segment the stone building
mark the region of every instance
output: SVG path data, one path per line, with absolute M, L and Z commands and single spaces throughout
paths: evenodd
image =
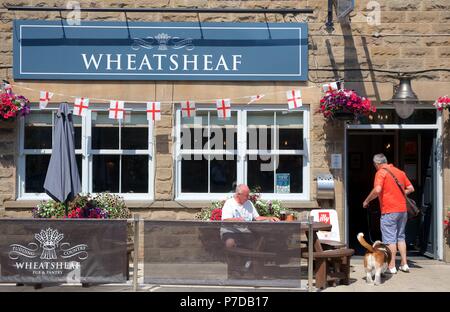
M 285 206 L 303 212 L 316 208 L 337 209 L 342 239 L 353 245 L 356 232 L 369 230 L 375 236 L 377 215 L 374 208 L 368 218 L 361 204 L 370 190 L 374 173 L 371 160 L 374 153 L 384 152 L 390 160 L 408 173 L 416 187 L 415 199 L 427 207 L 422 220 L 410 222 L 408 243 L 436 259 L 450 260 L 449 239 L 444 236 L 443 221 L 450 206 L 449 186 L 450 182 L 450 150 L 448 111 L 437 112 L 432 104 L 438 97 L 450 93 L 450 1 L 393 1 L 357 1 L 349 21 L 335 21 L 334 30 L 326 30 L 327 0 L 299 1 L 171 1 L 80 1 L 81 7 L 164 8 L 225 8 L 314 9 L 313 14 L 168 13 L 81 12 L 81 21 L 114 22 L 173 22 L 212 23 L 306 23 L 308 27 L 307 54 L 309 69 L 307 81 L 254 80 L 155 80 L 148 78 L 141 80 L 124 80 L 56 79 L 14 79 L 13 64 L 13 20 L 60 21 L 60 12 L 31 12 L 0 10 L 0 76 L 13 84 L 15 92 L 26 96 L 37 106 L 40 90 L 55 92 L 50 106 L 65 101 L 74 101 L 70 96 L 81 96 L 93 99 L 126 99 L 129 107 L 143 107 L 141 101 L 161 101 L 162 117 L 152 130 L 146 123 L 145 115 L 131 114 L 130 128 L 144 128 L 152 144 L 142 146 L 136 136 L 143 135 L 137 130 L 127 130 L 119 135 L 101 110 L 78 124 L 80 140 L 78 155 L 84 191 L 109 190 L 123 193 L 131 210 L 149 219 L 192 219 L 198 211 L 231 190 L 231 182 L 269 184 L 266 198 L 282 199 Z M 255 125 L 267 125 L 281 129 L 300 129 L 301 143 L 294 140 L 294 148 L 288 152 L 279 147 L 281 171 L 289 173 L 298 183 L 291 182 L 292 194 L 276 194 L 276 184 L 269 182 L 247 162 L 237 157 L 229 163 L 181 163 L 180 156 L 183 152 L 177 146 L 177 129 L 183 126 L 179 101 L 194 99 L 212 124 L 215 105 L 201 100 L 230 98 L 235 111 L 230 126 L 239 129 L 245 128 L 242 118 L 253 119 Z M 0 215 L 11 217 L 30 217 L 31 210 L 42 197 L 40 182 L 50 153 L 51 113 L 36 110 L 28 120 L 0 124 Z M 353 124 L 342 121 L 328 122 L 317 112 L 322 95 L 321 85 L 340 79 L 344 82 L 345 87 L 371 99 L 378 108 L 372 119 Z M 413 89 L 420 101 L 411 117 L 404 120 L 399 117 L 390 103 L 400 73 L 410 73 Z M 287 108 L 286 90 L 302 90 L 303 108 L 294 120 L 282 112 Z M 330 199 L 321 197 L 317 190 L 317 175 L 331 173 L 334 180 L 334 196 Z M 2 5 L 32 6 L 36 1 L 3 1 Z M 39 1 L 40 6 L 65 6 L 65 1 Z M 249 95 L 267 94 L 262 99 L 249 105 Z M 245 130 L 238 130 L 236 143 L 245 142 Z M 332 155 L 341 155 L 342 166 L 332 163 Z M 126 145 L 133 146 L 125 153 L 117 144 Z M 101 139 L 89 138 L 95 131 Z M 111 173 L 106 170 L 108 166 L 118 168 Z M 89 130 L 80 130 L 84 124 L 89 124 Z M 212 172 L 221 168 L 216 178 Z M 267 178 L 275 180 L 273 171 Z M 286 130 L 286 141 L 292 139 Z M 127 175 L 139 178 L 125 180 Z M 63 18 L 72 13 L 62 12 Z

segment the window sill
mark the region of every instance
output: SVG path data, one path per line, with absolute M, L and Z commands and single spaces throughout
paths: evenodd
M 126 206 L 132 210 L 145 209 L 199 209 L 210 206 L 211 202 L 210 200 L 186 200 L 164 201 L 147 201 L 129 200 L 125 200 Z M 16 201 L 5 201 L 4 206 L 6 210 L 23 209 L 33 209 L 41 200 L 18 200 Z M 320 207 L 317 201 L 294 201 L 282 200 L 283 206 L 290 209 L 294 208 L 299 209 L 311 209 L 320 208 Z

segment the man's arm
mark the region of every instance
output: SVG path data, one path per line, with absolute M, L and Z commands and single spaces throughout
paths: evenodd
M 363 203 L 363 208 L 367 208 L 370 202 L 371 201 L 376 198 L 378 197 L 381 192 L 382 189 L 381 186 L 378 185 L 374 187 Z
M 257 221 L 261 221 L 268 220 L 273 222 L 276 221 L 280 221 L 279 218 L 272 216 L 259 216 L 254 219 Z
M 244 221 L 244 218 L 240 217 L 238 218 L 228 218 L 221 220 L 224 221 Z
M 406 188 L 405 193 L 407 195 L 415 191 L 413 186 L 411 185 L 410 185 Z

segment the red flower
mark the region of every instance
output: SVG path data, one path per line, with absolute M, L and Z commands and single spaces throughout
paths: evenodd
M 222 218 L 222 209 L 218 208 L 217 208 L 213 210 L 212 209 L 210 220 L 215 221 L 220 221 Z

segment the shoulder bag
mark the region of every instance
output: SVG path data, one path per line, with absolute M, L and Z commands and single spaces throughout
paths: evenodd
M 401 192 L 405 198 L 406 200 L 406 204 L 407 208 L 408 218 L 411 219 L 415 218 L 419 216 L 421 211 L 420 210 L 417 206 L 416 202 L 412 199 L 411 200 L 408 196 L 407 197 L 403 188 L 396 177 L 390 170 L 386 168 L 381 168 L 383 169 L 390 173 L 390 174 L 394 179 Z

